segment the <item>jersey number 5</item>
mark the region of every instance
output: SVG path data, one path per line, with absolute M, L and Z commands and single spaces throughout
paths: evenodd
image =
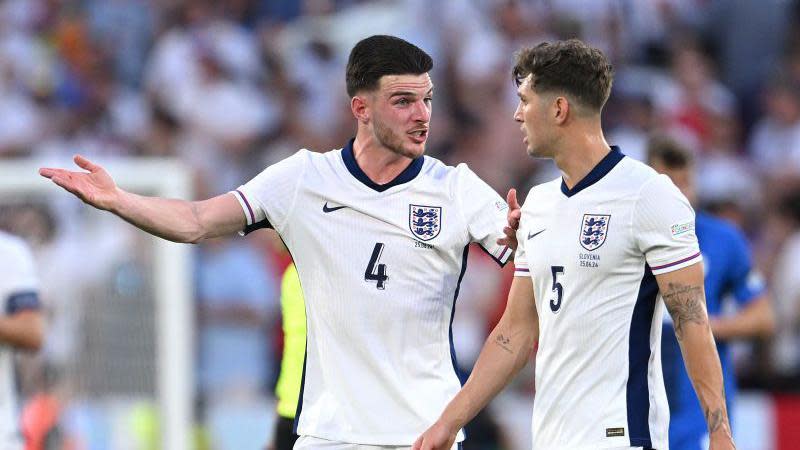
M 379 264 L 379 262 L 383 249 L 385 245 L 382 243 L 376 243 L 374 248 L 367 268 L 366 268 L 364 276 L 366 281 L 376 281 L 377 283 L 376 287 L 380 290 L 385 289 L 385 282 L 388 278 L 386 264 Z
M 563 286 L 557 280 L 558 275 L 564 273 L 564 266 L 551 266 L 552 277 L 553 281 L 553 285 L 552 290 L 556 294 L 556 298 L 550 300 L 549 304 L 552 312 L 556 313 L 560 310 L 562 302 L 563 296 Z

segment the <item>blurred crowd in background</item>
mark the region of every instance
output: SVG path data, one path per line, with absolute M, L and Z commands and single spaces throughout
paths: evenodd
M 741 226 L 752 243 L 755 263 L 767 281 L 779 322 L 775 338 L 736 347 L 737 371 L 745 388 L 774 390 L 800 389 L 800 271 L 793 261 L 800 256 L 800 26 L 800 2 L 785 0 L 423 0 L 392 1 L 318 0 L 5 0 L 0 3 L 0 159 L 26 158 L 49 165 L 69 166 L 75 152 L 103 162 L 119 157 L 167 157 L 181 159 L 192 170 L 195 199 L 206 198 L 236 188 L 267 166 L 304 147 L 318 152 L 342 147 L 355 131 L 344 84 L 344 68 L 351 45 L 369 34 L 394 34 L 418 45 L 433 55 L 435 92 L 432 124 L 427 153 L 453 165 L 462 161 L 503 195 L 511 186 L 519 189 L 521 202 L 531 185 L 560 176 L 551 161 L 529 159 L 512 116 L 517 100 L 510 73 L 514 51 L 542 41 L 578 37 L 603 50 L 613 62 L 617 77 L 604 116 L 607 140 L 632 158 L 644 159 L 649 138 L 667 134 L 692 150 L 696 158 L 699 207 Z M 196 317 L 198 422 L 202 424 L 225 404 L 243 398 L 261 398 L 269 406 L 280 355 L 279 279 L 288 259 L 269 231 L 247 237 L 216 240 L 199 246 L 194 253 Z M 53 319 L 44 358 L 45 376 L 31 378 L 45 385 L 55 383 L 74 360 L 76 346 L 87 345 L 75 318 L 81 282 L 90 282 L 99 272 L 115 271 L 114 295 L 136 297 L 136 266 L 113 264 L 123 244 L 146 239 L 134 230 L 106 232 L 102 221 L 94 231 L 76 227 L 70 218 L 84 214 L 81 204 L 66 196 L 54 204 L 6 208 L 0 224 L 28 238 L 39 256 L 45 302 Z M 479 252 L 472 252 L 457 310 L 454 334 L 460 364 L 468 371 L 503 306 L 512 273 L 498 270 Z M 529 395 L 533 375 L 526 373 L 514 388 Z M 153 324 L 130 324 L 141 333 L 152 333 Z M 220 433 L 234 429 L 226 415 Z M 263 429 L 270 428 L 268 412 L 264 412 Z M 145 336 L 142 342 L 121 345 L 153 345 Z

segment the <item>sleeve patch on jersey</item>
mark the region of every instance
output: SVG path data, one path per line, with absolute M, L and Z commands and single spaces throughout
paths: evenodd
M 682 235 L 695 229 L 695 223 L 692 219 L 692 221 L 684 223 L 672 225 L 670 229 L 671 229 L 671 233 L 673 237 L 676 237 Z
M 10 295 L 6 303 L 6 314 L 11 315 L 24 310 L 38 310 L 40 307 L 38 293 L 34 291 L 27 291 L 25 292 L 21 292 Z
M 508 209 L 508 206 L 506 202 L 498 200 L 494 204 L 498 211 L 503 211 Z

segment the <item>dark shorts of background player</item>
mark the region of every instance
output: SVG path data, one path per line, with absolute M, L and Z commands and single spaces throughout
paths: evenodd
M 292 450 L 296 440 L 299 438 L 293 431 L 294 419 L 282 417 L 279 416 L 276 425 L 274 439 L 274 450 Z

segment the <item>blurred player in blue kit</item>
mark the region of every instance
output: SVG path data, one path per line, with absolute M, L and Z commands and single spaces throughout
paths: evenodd
M 774 331 L 774 317 L 763 278 L 754 270 L 749 246 L 741 231 L 732 224 L 699 211 L 696 216 L 696 232 L 704 264 L 706 303 L 712 331 L 716 339 L 723 375 L 728 411 L 732 411 L 737 389 L 737 385 L 728 340 L 767 337 Z M 669 440 L 671 448 L 683 450 L 698 450 L 708 448 L 708 434 L 703 413 L 687 374 L 672 321 L 666 320 L 663 327 L 662 346 L 662 362 L 670 412 Z M 655 138 L 649 143 L 647 163 L 657 171 L 670 177 L 692 204 L 696 204 L 693 157 L 690 152 L 668 138 Z M 734 302 L 736 313 L 724 315 L 725 302 Z

